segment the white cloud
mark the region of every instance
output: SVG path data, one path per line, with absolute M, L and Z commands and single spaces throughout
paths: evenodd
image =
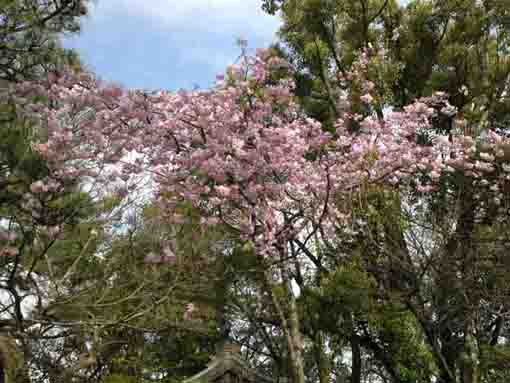
M 174 29 L 219 34 L 238 33 L 236 34 L 271 38 L 281 22 L 277 17 L 265 14 L 261 9 L 261 0 L 107 0 L 98 2 L 97 6 L 92 11 L 92 17 L 107 17 L 113 13 L 120 13 L 146 18 L 160 27 Z
M 196 84 L 205 87 L 213 83 L 216 74 L 220 73 L 239 56 L 240 51 L 234 42 L 241 37 L 247 39 L 251 54 L 257 47 L 266 47 L 275 40 L 275 33 L 282 22 L 278 17 L 267 15 L 261 9 L 261 0 L 93 0 L 89 14 L 82 24 L 82 34 L 64 39 L 65 46 L 77 49 L 87 65 L 105 80 L 118 81 L 130 87 L 176 89 L 181 87 L 188 88 Z

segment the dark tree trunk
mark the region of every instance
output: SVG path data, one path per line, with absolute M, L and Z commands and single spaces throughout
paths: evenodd
M 350 341 L 351 345 L 352 357 L 352 364 L 351 383 L 361 383 L 361 372 L 362 368 L 361 363 L 361 348 L 359 335 L 353 334 Z

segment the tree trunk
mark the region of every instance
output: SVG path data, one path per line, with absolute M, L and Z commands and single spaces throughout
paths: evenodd
M 302 337 L 299 326 L 299 319 L 296 302 L 294 295 L 291 290 L 289 292 L 290 303 L 289 301 L 290 330 L 292 345 L 291 359 L 293 370 L 294 379 L 294 383 L 305 383 L 304 370 L 302 351 L 302 346 L 303 344 Z
M 476 252 L 472 251 L 475 246 L 473 242 L 474 218 L 474 210 L 473 193 L 470 187 L 465 194 L 467 198 L 463 198 L 461 202 L 461 214 L 460 218 L 461 222 L 460 228 L 462 231 L 462 240 L 459 245 L 463 259 L 462 271 L 463 275 L 463 303 L 465 308 L 464 337 L 464 347 L 461 358 L 461 378 L 462 383 L 479 383 L 479 353 L 476 335 L 475 314 L 480 305 L 479 299 L 476 293 L 470 291 L 472 287 L 477 285 L 472 283 L 477 279 L 477 265 Z
M 324 342 L 323 337 L 320 330 L 316 330 L 314 338 L 314 343 L 313 347 L 319 374 L 319 383 L 330 383 L 331 379 L 331 367 L 330 362 L 327 355 L 324 350 Z
M 302 352 L 302 337 L 299 326 L 299 317 L 297 309 L 296 300 L 291 288 L 289 279 L 285 270 L 282 270 L 282 276 L 285 294 L 286 311 L 280 301 L 281 297 L 269 271 L 265 273 L 265 277 L 269 292 L 271 296 L 272 302 L 280 319 L 287 343 L 290 365 L 290 372 L 292 376 L 292 383 L 305 383 L 304 368 Z
M 475 336 L 475 329 L 474 322 L 472 318 L 466 318 L 465 331 L 464 350 L 462 358 L 462 383 L 479 383 L 479 377 L 480 373 L 479 368 L 479 354 L 478 347 Z
M 354 330 L 350 340 L 351 346 L 352 357 L 351 378 L 351 383 L 361 383 L 361 368 L 362 370 L 361 361 L 361 351 L 360 340 L 359 336 L 354 333 Z

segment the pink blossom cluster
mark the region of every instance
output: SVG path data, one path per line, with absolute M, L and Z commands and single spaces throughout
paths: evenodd
M 106 185 L 117 182 L 123 184 L 121 196 L 136 192 L 136 176 L 149 173 L 155 182 L 157 202 L 169 217 L 173 217 L 180 201 L 189 201 L 202 213 L 204 225 L 222 223 L 234 230 L 263 256 L 286 249 L 285 241 L 300 235 L 307 228 L 320 229 L 331 236 L 345 222 L 345 213 L 335 203 L 341 195 L 354 192 L 366 184 L 382 184 L 394 187 L 414 183 L 422 193 L 432 191 L 440 178 L 454 171 L 461 172 L 493 192 L 493 202 L 499 198 L 510 176 L 505 155 L 510 147 L 510 140 L 491 133 L 483 146 L 469 136 L 436 137 L 432 145 L 418 145 L 417 134 L 429 128 L 431 119 L 437 112 L 425 100 L 419 100 L 400 111 L 386 113 L 384 117 L 351 115 L 347 111 L 337 122 L 335 135 L 324 133 L 320 123 L 305 116 L 294 100 L 290 66 L 266 50 L 259 50 L 255 57 L 245 58 L 242 64 L 230 67 L 212 90 L 172 93 L 163 91 L 152 94 L 103 85 L 86 74 L 49 79 L 46 84 L 23 83 L 10 94 L 21 105 L 20 112 L 34 120 L 42 130 L 47 129 L 48 141 L 34 143 L 34 147 L 48 162 L 51 172 L 49 179 L 35 181 L 30 187 L 33 194 L 50 192 L 67 179 L 87 177 Z M 363 80 L 361 72 L 369 59 L 364 55 L 347 80 L 359 80 L 363 103 L 369 106 L 374 102 L 374 83 Z M 360 131 L 350 133 L 347 124 L 348 119 L 357 119 Z M 347 95 L 339 97 L 339 105 L 345 107 L 352 100 Z M 149 262 L 160 262 L 167 254 L 160 256 L 151 255 Z M 34 94 L 48 102 L 32 102 Z
M 183 315 L 183 319 L 186 320 L 191 320 L 193 317 L 193 313 L 195 313 L 196 309 L 195 305 L 193 303 L 189 303 L 187 304 L 186 304 L 184 313 Z
M 14 246 L 14 242 L 17 238 L 17 234 L 11 230 L 7 230 L 0 228 L 0 257 L 10 257 L 18 255 L 18 249 Z
M 162 251 L 162 254 L 158 255 L 153 252 L 149 252 L 144 259 L 145 264 L 175 264 L 177 258 L 171 249 L 167 246 L 165 246 Z

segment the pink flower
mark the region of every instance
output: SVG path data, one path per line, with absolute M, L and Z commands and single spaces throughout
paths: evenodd
M 373 101 L 373 97 L 368 93 L 360 97 L 360 100 L 365 103 L 368 104 L 369 104 Z
M 206 218 L 202 218 L 201 220 L 201 224 L 206 225 L 216 225 L 221 221 L 216 217 L 210 217 Z
M 221 197 L 226 197 L 230 196 L 231 192 L 231 189 L 228 187 L 221 185 L 220 186 L 216 186 L 215 189 L 218 195 L 223 196 Z
M 364 88 L 368 91 L 372 91 L 375 87 L 375 84 L 373 82 L 369 81 L 368 81 L 364 84 Z
M 363 146 L 360 144 L 356 143 L 352 145 L 352 153 L 356 155 L 357 155 L 361 154 L 363 150 Z
M 434 139 L 434 143 L 440 145 L 448 145 L 449 143 L 449 141 L 448 136 L 446 136 L 440 135 L 442 136 L 438 136 Z
M 482 152 L 481 154 L 480 152 L 480 157 L 483 161 L 492 162 L 495 160 L 495 156 L 492 155 L 488 153 Z
M 16 241 L 17 235 L 15 232 L 9 231 L 4 231 L 0 229 L 0 240 L 8 242 Z
M 441 175 L 439 171 L 434 170 L 430 172 L 430 174 L 431 178 L 435 180 L 439 179 Z
M 125 187 L 118 187 L 116 191 L 116 195 L 120 198 L 125 198 L 128 194 L 128 189 Z
M 40 154 L 45 155 L 48 153 L 49 149 L 49 145 L 47 143 L 43 143 L 41 144 L 34 144 L 34 150 L 35 150 L 40 153 Z
M 163 253 L 162 260 L 164 263 L 173 264 L 176 262 L 177 258 L 173 251 L 167 246 L 163 248 Z
M 426 193 L 431 191 L 434 190 L 434 187 L 429 185 L 420 185 L 417 187 L 417 191 Z
M 0 251 L 0 256 L 3 257 L 12 257 L 17 255 L 18 253 L 18 249 L 14 247 L 10 246 L 6 246 L 8 247 L 1 248 Z
M 192 303 L 188 303 L 185 308 L 184 314 L 183 317 L 184 320 L 191 320 L 194 312 L 196 311 L 196 308 L 194 304 Z
M 35 194 L 45 192 L 48 190 L 46 185 L 45 185 L 43 181 L 39 180 L 34 182 L 30 185 L 30 188 L 31 192 Z
M 144 263 L 151 264 L 155 264 L 160 263 L 160 256 L 155 255 L 153 252 L 151 252 L 147 254 L 144 259 Z
M 49 236 L 52 237 L 58 237 L 56 236 L 60 233 L 61 229 L 59 226 L 50 226 L 47 231 Z

